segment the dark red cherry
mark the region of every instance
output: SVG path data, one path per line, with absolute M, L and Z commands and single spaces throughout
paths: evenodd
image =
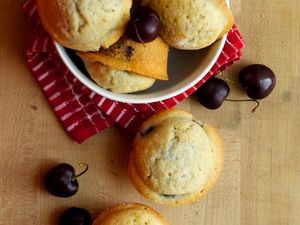
M 59 225 L 92 225 L 92 222 L 91 215 L 87 210 L 80 208 L 73 207 L 68 209 L 60 216 L 59 221 Z
M 79 188 L 79 184 L 78 183 L 77 178 L 85 173 L 88 169 L 88 168 L 87 164 L 80 164 L 78 165 L 85 166 L 86 166 L 85 170 L 81 173 L 77 175 L 76 176 L 74 168 L 71 165 L 64 163 L 63 163 L 56 166 L 50 170 L 47 174 L 45 178 L 45 186 L 48 191 L 53 195 L 59 197 L 70 197 L 76 194 Z
M 262 99 L 267 97 L 273 90 L 276 84 L 276 77 L 274 73 L 271 69 L 264 65 L 258 64 L 254 64 L 246 67 L 241 70 L 239 74 L 239 80 L 242 85 L 245 89 L 247 93 L 248 96 L 253 99 Z
M 211 78 L 198 89 L 196 93 L 198 99 L 201 104 L 205 107 L 209 109 L 216 109 L 220 107 L 223 103 L 226 98 L 229 94 L 230 92 L 230 88 L 227 83 L 223 80 L 218 78 L 212 77 L 214 78 Z
M 158 15 L 155 11 L 150 8 L 146 7 L 140 7 L 134 11 L 131 16 L 131 19 L 128 26 L 128 36 L 132 39 L 137 42 L 147 43 L 152 41 L 156 39 L 159 35 L 161 30 L 161 23 L 160 19 Z

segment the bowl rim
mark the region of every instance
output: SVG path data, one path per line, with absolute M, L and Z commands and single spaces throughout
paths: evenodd
M 168 93 L 157 96 L 146 97 L 147 94 L 138 95 L 132 94 L 123 94 L 113 93 L 99 86 L 93 81 L 80 71 L 78 67 L 76 66 L 67 53 L 65 47 L 60 44 L 54 40 L 53 41 L 56 49 L 59 55 L 66 66 L 77 79 L 84 85 L 94 92 L 106 98 L 119 102 L 133 104 L 147 104 L 157 102 L 159 102 L 176 97 L 176 96 L 181 94 L 193 87 L 205 77 L 213 67 L 221 54 L 226 42 L 228 33 L 219 40 L 212 45 L 219 45 L 215 54 L 210 62 L 203 71 L 196 76 L 197 77 L 187 84 L 175 90 Z M 226 0 L 227 4 L 230 5 L 228 0 Z

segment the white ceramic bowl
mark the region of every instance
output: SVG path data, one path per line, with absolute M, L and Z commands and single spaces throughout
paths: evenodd
M 197 51 L 187 51 L 171 49 L 170 51 L 168 69 L 169 77 L 169 81 L 157 81 L 153 87 L 145 91 L 131 94 L 119 94 L 103 89 L 94 82 L 78 68 L 64 47 L 55 42 L 55 45 L 60 56 L 65 64 L 79 81 L 98 94 L 116 101 L 128 103 L 150 103 L 164 100 L 175 96 L 187 90 L 192 87 L 202 79 L 211 69 L 217 60 L 225 44 L 227 36 L 224 36 L 223 38 L 207 48 Z

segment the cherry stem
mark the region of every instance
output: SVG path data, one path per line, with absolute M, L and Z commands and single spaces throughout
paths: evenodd
M 235 100 L 231 99 L 225 99 L 225 101 L 234 102 L 255 102 L 256 104 L 256 106 L 252 109 L 252 113 L 256 113 L 255 112 L 260 105 L 260 102 L 258 100 L 250 99 Z
M 134 26 L 136 34 L 138 38 L 145 48 L 145 44 L 142 39 L 138 31 L 136 23 L 137 22 L 141 19 L 139 18 L 138 18 L 134 20 Z
M 227 81 L 232 84 L 240 88 L 242 86 L 239 85 L 234 81 L 226 77 L 225 78 L 221 72 L 220 72 L 218 73 L 220 77 L 221 77 L 226 81 Z
M 80 163 L 79 165 L 80 167 L 84 167 L 85 166 L 86 167 L 84 171 L 79 174 L 74 176 L 72 179 L 73 181 L 77 179 L 79 177 L 86 173 L 88 171 L 89 167 L 87 163 Z

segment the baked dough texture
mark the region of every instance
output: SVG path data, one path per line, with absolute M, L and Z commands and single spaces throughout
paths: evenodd
M 225 0 L 150 0 L 143 0 L 142 4 L 154 9 L 159 15 L 163 25 L 161 34 L 164 40 L 171 46 L 175 48 L 187 50 L 197 50 L 209 46 L 217 40 L 223 37 L 227 33 L 229 32 L 233 24 L 233 16 L 229 8 L 228 8 Z
M 98 51 L 102 47 L 107 48 L 119 40 L 119 38 L 125 33 L 126 26 L 130 19 L 130 9 L 132 5 L 132 0 L 37 0 L 38 11 L 43 25 L 52 38 L 64 46 L 71 49 L 87 52 L 88 51 Z
M 223 145 L 219 135 L 214 128 L 201 122 L 196 121 L 190 113 L 182 110 L 174 109 L 161 112 L 147 120 L 141 127 L 135 138 L 129 164 L 129 175 L 134 185 L 140 193 L 150 200 L 163 204 L 175 205 L 192 203 L 202 197 L 212 188 L 220 174 L 223 162 Z
M 155 79 L 150 78 L 126 71 L 112 69 L 98 62 L 85 61 L 85 66 L 91 77 L 97 84 L 103 88 L 116 93 L 132 93 L 145 90 L 151 87 L 155 83 Z
M 144 224 L 151 225 L 169 225 L 166 221 L 159 213 L 145 205 L 134 203 L 124 203 L 116 206 L 112 208 L 106 210 L 97 217 L 93 224 L 94 225 L 146 225 Z
M 127 71 L 155 79 L 164 80 L 168 80 L 168 59 L 169 47 L 162 39 L 158 37 L 153 41 L 149 43 L 144 44 L 138 43 L 128 38 L 124 35 L 120 40 L 108 49 L 101 49 L 97 52 L 87 52 L 89 53 L 79 52 L 77 53 L 83 60 L 88 61 L 92 61 L 99 62 L 106 66 L 115 70 L 120 70 Z

